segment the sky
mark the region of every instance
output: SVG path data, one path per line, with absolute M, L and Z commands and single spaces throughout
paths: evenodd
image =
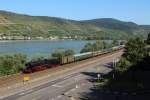
M 84 20 L 100 18 L 114 18 L 125 21 L 132 21 L 138 24 L 145 24 L 150 25 L 150 0 L 0 0 L 0 10 L 4 10 L 18 13 L 31 15 L 38 16 L 46 16 L 59 17 L 68 19 L 79 20 Z

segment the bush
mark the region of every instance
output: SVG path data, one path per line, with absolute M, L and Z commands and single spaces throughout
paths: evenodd
M 74 50 L 70 49 L 69 49 L 65 51 L 65 56 L 73 56 L 75 54 Z
M 40 61 L 45 59 L 45 57 L 43 55 L 39 54 L 34 56 L 33 56 L 31 60 L 31 61 L 35 62 L 33 61 Z
M 114 46 L 118 46 L 119 45 L 119 41 L 115 39 L 115 40 L 112 41 L 112 45 Z
M 125 48 L 125 53 L 123 54 L 123 58 L 124 57 L 132 63 L 135 64 L 139 61 L 137 60 L 139 60 L 145 57 L 146 53 L 145 51 L 144 53 L 145 49 L 145 44 L 143 40 L 139 38 L 134 38 L 136 39 L 131 39 L 126 43 Z
M 129 69 L 132 65 L 130 62 L 131 61 L 129 61 L 125 58 L 123 56 L 117 64 L 116 70 L 119 72 L 123 72 Z
M 65 50 L 63 49 L 59 49 L 55 50 L 52 54 L 52 57 L 57 57 L 55 58 L 61 59 L 62 57 L 69 56 L 73 56 L 75 54 L 74 50 L 70 49 Z
M 105 45 L 105 43 L 103 42 L 97 41 L 93 44 L 93 48 L 95 52 L 96 51 L 104 49 Z
M 130 67 L 132 67 L 132 69 L 136 69 L 138 67 L 136 67 L 139 61 L 140 62 L 147 54 L 147 52 L 145 50 L 145 44 L 143 40 L 139 38 L 133 38 L 135 39 L 131 39 L 126 43 L 125 48 L 125 50 L 123 55 L 121 59 L 118 64 L 117 69 L 118 71 L 122 72 L 128 70 L 129 70 Z
M 149 44 L 150 46 L 150 34 L 149 32 L 147 39 L 147 44 Z
M 92 52 L 93 50 L 93 44 L 89 43 L 87 43 L 80 52 L 81 53 L 88 52 Z
M 25 66 L 26 60 L 26 56 L 21 54 L 14 54 L 12 55 L 0 55 L 0 60 L 1 58 L 0 63 L 0 75 L 6 75 L 15 74 L 21 71 Z
M 104 41 L 100 42 L 102 41 L 96 41 L 96 42 L 92 44 L 93 43 L 87 43 L 80 52 L 80 53 L 89 52 L 97 51 L 105 49 L 110 48 L 114 46 L 117 46 L 115 45 L 112 43 L 113 44 L 109 43 L 108 43 Z

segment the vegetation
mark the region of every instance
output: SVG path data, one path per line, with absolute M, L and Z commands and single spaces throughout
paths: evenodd
M 62 59 L 64 57 L 69 56 L 73 56 L 75 54 L 74 50 L 70 49 L 65 50 L 63 49 L 59 49 L 55 50 L 52 54 L 52 57 L 59 58 L 57 59 Z
M 134 23 L 130 22 L 125 22 L 113 19 L 108 18 L 104 19 L 98 19 L 86 21 L 77 21 L 59 18 L 53 17 L 48 17 L 42 16 L 44 17 L 38 16 L 32 16 L 17 14 L 9 12 L 4 11 L 0 11 L 0 23 L 4 23 L 0 25 L 0 34 L 3 36 L 22 36 L 27 37 L 29 36 L 35 38 L 33 37 L 37 37 L 41 36 L 45 38 L 49 37 L 50 36 L 58 36 L 61 38 L 65 36 L 77 39 L 101 39 L 105 40 L 116 39 L 128 39 L 129 37 L 133 37 L 139 35 L 146 37 L 147 33 L 146 35 L 147 32 L 150 28 L 146 26 L 138 25 Z
M 140 100 L 147 95 L 149 95 L 149 92 L 146 92 L 150 90 L 150 88 L 149 83 L 150 85 L 150 80 L 148 77 L 150 74 L 150 66 L 149 68 L 150 61 L 150 57 L 149 52 L 150 54 L 150 49 L 146 50 L 147 44 L 149 40 L 149 38 L 148 37 L 145 44 L 142 38 L 132 38 L 126 43 L 125 48 L 124 54 L 123 54 L 121 59 L 120 60 L 117 64 L 116 68 L 111 72 L 106 75 L 103 76 L 104 80 L 107 80 L 107 82 L 99 85 L 98 84 L 97 88 L 91 89 L 93 91 L 85 95 L 84 93 L 84 98 L 81 100 L 99 100 L 100 98 L 104 100 L 108 100 L 108 98 L 114 98 L 118 100 L 126 99 L 131 100 Z M 104 91 L 109 91 L 109 95 L 107 92 L 106 95 L 108 96 L 105 96 L 105 92 L 101 92 L 101 88 Z M 149 96 L 147 96 L 147 100 L 149 100 L 150 98 Z M 119 95 L 126 93 L 127 93 L 127 95 Z M 91 75 L 93 74 L 88 74 Z M 125 97 L 128 96 L 127 98 Z M 133 95 L 134 93 L 134 97 Z M 100 95 L 101 94 L 103 95 Z M 139 97 L 141 98 L 138 98 Z
M 40 61 L 45 59 L 44 55 L 38 54 L 39 55 L 34 55 L 36 56 L 32 57 L 31 61 L 34 61 L 32 62 L 36 61 Z
M 20 54 L 4 54 L 6 55 L 1 54 L 0 57 L 0 76 L 7 75 L 16 74 L 22 71 L 24 68 L 27 61 L 27 59 L 26 55 Z M 63 59 L 61 58 L 63 57 L 73 56 L 75 54 L 74 50 L 70 49 L 65 50 L 63 49 L 57 49 L 53 54 L 52 52 L 52 57 L 55 57 L 59 59 Z M 45 59 L 45 57 L 41 55 L 38 55 L 34 57 L 30 60 L 33 61 L 40 61 L 44 59 Z
M 19 73 L 25 66 L 26 60 L 26 56 L 21 54 L 13 54 L 11 55 L 0 55 L 0 75 L 7 75 Z
M 149 32 L 147 39 L 147 44 L 149 44 L 150 46 L 150 34 Z
M 128 60 L 126 58 L 122 57 L 118 63 L 116 69 L 118 72 L 124 72 L 128 70 L 132 65 L 132 63 Z
M 89 52 L 93 51 L 93 44 L 91 43 L 87 43 L 84 47 L 80 52 L 80 53 Z
M 120 72 L 123 68 L 124 71 L 125 69 L 128 70 L 130 66 L 135 66 L 137 63 L 138 62 L 143 59 L 146 55 L 147 53 L 145 51 L 145 44 L 143 40 L 139 38 L 134 38 L 136 39 L 131 39 L 127 42 L 125 47 L 125 51 L 119 63 L 118 62 L 118 67 L 117 67 L 119 70 Z
M 120 88 L 118 87 L 124 88 L 128 91 L 133 90 L 137 92 L 136 90 L 141 89 L 144 91 L 148 89 L 150 89 L 150 87 L 146 85 L 150 82 L 148 78 L 146 77 L 150 75 L 150 68 L 149 66 L 150 62 L 150 58 L 149 53 L 150 51 L 145 50 L 146 45 L 143 40 L 139 38 L 134 38 L 136 39 L 130 39 L 126 44 L 124 54 L 123 54 L 121 59 L 117 65 L 116 70 L 117 79 L 114 79 L 119 81 L 115 82 L 113 81 L 114 85 L 116 83 L 116 84 L 120 83 L 119 87 L 116 86 L 114 86 L 116 90 L 117 89 Z M 148 42 L 148 39 L 147 40 Z M 134 86 L 131 86 L 132 85 Z
M 118 41 L 116 40 L 115 39 L 112 43 L 108 43 L 104 41 L 100 42 L 102 41 L 97 40 L 96 42 L 92 44 L 93 43 L 87 43 L 80 52 L 82 53 L 86 52 L 90 52 L 97 51 L 105 49 L 110 48 L 114 46 L 117 46 L 118 45 Z
M 112 45 L 115 46 L 119 45 L 119 41 L 117 40 L 113 40 Z
M 65 52 L 65 56 L 73 56 L 75 54 L 74 50 L 70 49 L 67 49 Z

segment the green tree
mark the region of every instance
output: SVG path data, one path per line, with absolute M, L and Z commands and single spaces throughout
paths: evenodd
M 114 41 L 113 39 L 112 45 L 115 46 L 119 45 L 119 41 L 115 39 Z
M 55 58 L 61 59 L 62 57 L 69 56 L 73 56 L 75 54 L 74 50 L 70 49 L 65 50 L 63 49 L 59 49 L 55 50 L 52 54 L 52 57 L 57 57 Z
M 55 50 L 52 54 L 52 57 L 56 57 L 56 58 L 60 59 L 65 56 L 65 50 L 63 49 L 59 49 Z
M 139 38 L 134 38 L 136 39 L 131 39 L 126 43 L 125 47 L 125 51 L 123 55 L 123 57 L 124 57 L 131 62 L 131 63 L 136 64 L 138 60 L 142 59 L 145 55 L 145 44 L 143 40 Z
M 99 41 L 96 41 L 96 42 L 92 44 L 93 43 L 87 43 L 80 52 L 80 53 L 89 52 L 98 51 L 104 49 L 113 47 L 111 46 L 113 45 L 104 41 L 103 42 Z
M 93 44 L 89 43 L 87 43 L 80 52 L 81 53 L 88 52 L 92 52 L 93 50 Z
M 65 56 L 73 56 L 75 54 L 74 50 L 70 49 L 67 49 L 65 52 Z
M 1 58 L 0 63 L 0 75 L 8 75 L 17 73 L 21 71 L 25 66 L 26 60 L 26 56 L 21 54 L 16 54 L 10 55 L 6 54 L 8 55 L 0 55 L 0 60 Z
M 38 54 L 34 56 L 33 56 L 31 60 L 32 61 L 40 61 L 45 59 L 45 58 L 42 54 Z
M 104 49 L 104 45 L 101 41 L 97 41 L 93 44 L 93 48 L 95 52 L 96 51 Z
M 149 44 L 150 46 L 150 34 L 149 32 L 147 39 L 147 44 Z
M 104 40 L 102 43 L 103 45 L 103 49 L 106 49 L 107 48 L 107 44 Z
M 127 70 L 132 66 L 131 62 L 126 59 L 127 58 L 122 57 L 118 63 L 117 64 L 116 70 L 120 72 L 123 72 Z
M 23 54 L 14 54 L 13 57 L 14 55 L 15 65 L 18 69 L 18 71 L 22 70 L 25 66 L 24 66 L 27 61 L 27 56 Z

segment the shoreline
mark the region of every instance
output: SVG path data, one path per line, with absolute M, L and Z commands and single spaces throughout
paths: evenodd
M 37 41 L 67 41 L 65 40 L 71 41 L 75 41 L 75 39 L 62 39 L 52 40 L 44 39 L 40 40 L 36 40 L 32 39 L 34 40 L 0 40 L 0 42 L 24 42 Z M 79 40 L 84 41 L 94 41 L 92 40 L 83 40 L 80 39 L 76 41 L 81 41 Z
M 93 40 L 79 39 L 58 39 L 54 40 L 46 39 L 39 39 L 25 40 L 19 40 L 15 39 L 17 40 L 0 40 L 0 44 L 2 42 L 27 42 L 34 41 L 32 42 L 36 41 L 34 42 L 39 41 L 95 41 L 97 40 Z M 111 40 L 99 40 L 102 41 L 113 41 Z

